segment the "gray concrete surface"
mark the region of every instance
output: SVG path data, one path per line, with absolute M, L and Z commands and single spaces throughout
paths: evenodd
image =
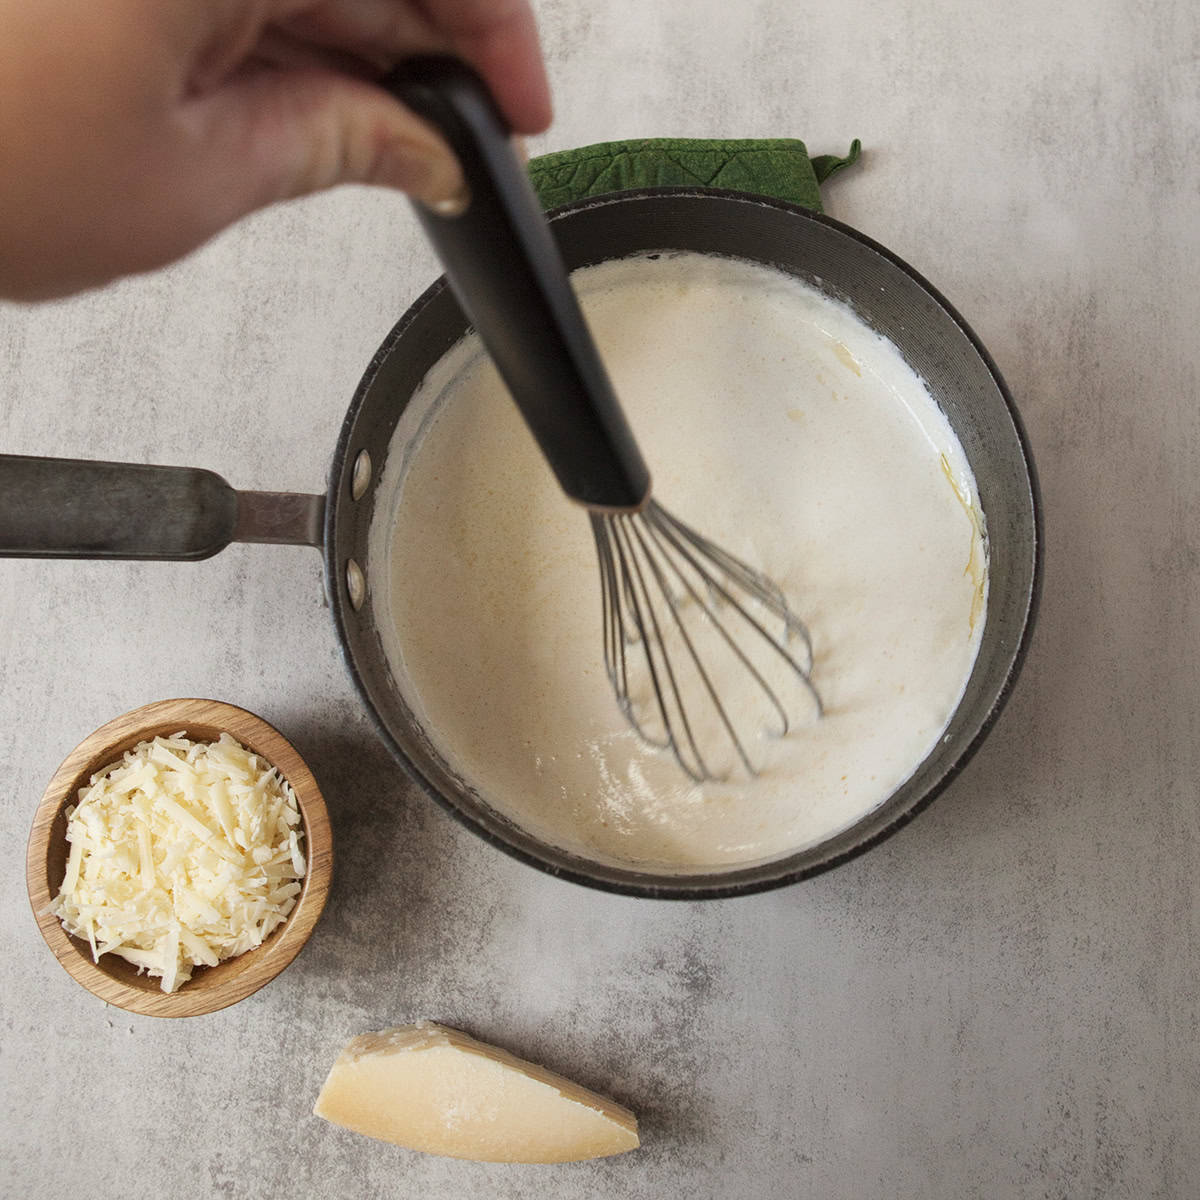
M 1045 600 L 1031 658 L 1001 725 L 949 793 L 890 842 L 834 873 L 784 891 L 734 902 L 664 906 L 594 893 L 540 875 L 476 841 L 414 792 L 371 734 L 339 659 L 312 552 L 236 546 L 203 565 L 0 563 L 1 912 L 0 1192 L 13 1197 L 492 1197 L 821 1198 L 1190 1197 L 1200 1194 L 1200 917 L 1200 699 L 1200 446 L 1197 263 L 1200 259 L 1200 37 L 1194 4 L 1019 0 L 984 7 L 945 0 L 657 4 L 539 4 L 559 118 L 534 151 L 631 135 L 801 135 L 818 154 L 864 139 L 864 162 L 829 186 L 828 209 L 911 260 L 971 319 L 1017 395 L 1040 464 L 1048 530 Z M 403 202 L 387 194 L 348 189 L 253 218 L 171 270 L 47 308 L 0 307 L 0 445 L 8 451 L 207 465 L 243 488 L 318 490 L 348 398 L 379 340 L 436 271 Z M 219 1015 L 172 1023 L 107 1010 L 59 969 L 40 940 L 24 897 L 23 848 L 37 796 L 62 757 L 97 724 L 138 704 L 169 695 L 214 695 L 262 713 L 296 741 L 325 785 L 337 832 L 337 878 L 325 920 L 297 964 L 260 994 Z M 353 1033 L 421 1016 L 458 1024 L 611 1093 L 641 1114 L 645 1148 L 619 1160 L 560 1168 L 499 1168 L 420 1157 L 330 1128 L 309 1109 L 337 1048 Z

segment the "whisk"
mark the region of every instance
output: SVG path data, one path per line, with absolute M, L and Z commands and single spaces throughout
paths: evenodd
M 566 495 L 587 507 L 600 569 L 605 666 L 621 709 L 642 740 L 672 753 L 685 773 L 696 781 L 726 777 L 739 769 L 753 777 L 761 768 L 751 744 L 763 735 L 786 735 L 798 711 L 819 718 L 823 705 L 812 679 L 812 639 L 777 584 L 667 511 L 651 495 L 651 479 L 573 293 L 561 255 L 501 116 L 479 76 L 456 59 L 432 55 L 403 62 L 382 81 L 400 100 L 439 129 L 461 164 L 466 188 L 458 199 L 435 209 L 417 204 L 419 218 L 441 260 L 454 294 L 476 329 Z

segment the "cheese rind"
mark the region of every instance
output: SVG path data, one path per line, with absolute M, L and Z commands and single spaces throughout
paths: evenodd
M 318 1116 L 359 1133 L 411 1149 L 444 1156 L 490 1162 L 545 1163 L 576 1161 L 618 1154 L 640 1146 L 634 1113 L 556 1074 L 449 1027 L 424 1021 L 353 1038 L 333 1065 L 313 1109 Z

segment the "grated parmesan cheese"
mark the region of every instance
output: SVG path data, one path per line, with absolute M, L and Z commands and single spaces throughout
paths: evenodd
M 64 881 L 51 907 L 69 933 L 89 942 L 94 960 L 113 952 L 160 980 L 163 992 L 174 992 L 191 977 L 194 965 L 210 966 L 260 945 L 294 908 L 306 870 L 300 814 L 293 791 L 276 769 L 225 733 L 214 743 L 192 742 L 182 732 L 140 743 L 118 762 L 96 773 L 67 812 L 70 849 Z

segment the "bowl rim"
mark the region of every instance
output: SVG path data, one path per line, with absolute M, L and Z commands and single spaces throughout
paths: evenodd
M 190 697 L 154 701 L 113 718 L 87 736 L 68 754 L 48 782 L 34 816 L 26 854 L 26 880 L 30 904 L 41 935 L 59 963 L 78 983 L 108 1004 L 143 1016 L 182 1017 L 217 1012 L 256 992 L 280 974 L 293 961 L 306 942 L 324 909 L 332 877 L 332 832 L 324 799 L 312 772 L 292 744 L 264 718 L 227 702 Z M 151 986 L 128 986 L 92 960 L 89 944 L 69 934 L 49 908 L 61 881 L 51 884 L 49 859 L 56 821 L 91 775 L 118 760 L 125 750 L 148 738 L 186 730 L 194 741 L 214 740 L 224 731 L 278 769 L 295 794 L 305 830 L 307 868 L 300 895 L 287 920 L 258 947 L 221 963 L 239 966 L 206 983 L 203 966 L 180 990 L 170 994 Z

